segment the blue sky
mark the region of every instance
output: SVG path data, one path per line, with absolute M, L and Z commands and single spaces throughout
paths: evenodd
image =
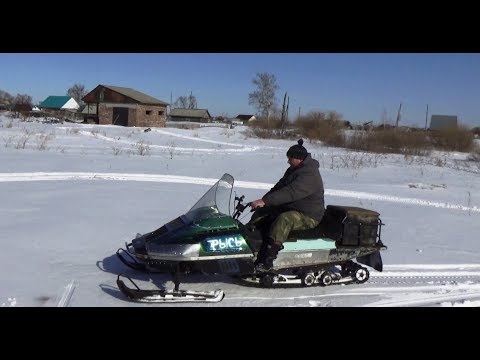
M 248 94 L 255 89 L 252 80 L 258 72 L 266 72 L 274 74 L 280 87 L 277 93 L 277 100 L 280 106 L 286 90 L 290 98 L 290 117 L 310 111 L 336 111 L 343 115 L 344 119 L 357 123 L 369 121 L 380 123 L 384 113 L 391 122 L 395 122 L 398 106 L 402 103 L 401 124 L 424 126 L 427 103 L 429 107 L 429 114 L 457 115 L 461 123 L 471 126 L 480 126 L 480 54 L 392 53 L 337 53 L 274 53 L 186 53 L 182 54 L 160 53 L 129 53 L 125 54 L 79 53 L 70 54 L 54 53 L 43 54 L 39 53 L 1 53 L 0 58 L 0 89 L 14 95 L 18 93 L 31 95 L 35 104 L 52 95 L 64 95 L 73 84 L 80 83 L 90 90 L 100 84 L 130 87 L 167 102 L 174 101 L 180 96 L 192 93 L 196 96 L 199 108 L 207 108 L 212 116 L 221 115 L 235 116 L 241 113 L 256 113 L 256 109 L 248 104 Z

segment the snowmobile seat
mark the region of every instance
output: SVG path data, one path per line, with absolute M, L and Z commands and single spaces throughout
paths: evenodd
M 326 226 L 327 225 L 323 220 L 315 228 L 304 230 L 297 230 L 291 231 L 288 237 L 287 242 L 294 242 L 299 239 L 306 240 L 315 240 L 319 238 L 329 238 Z
M 370 210 L 356 207 L 333 205 L 328 205 L 321 221 L 318 226 L 312 229 L 293 231 L 289 234 L 287 241 L 295 241 L 299 239 L 305 240 L 309 239 L 326 238 L 332 239 L 336 241 L 338 245 L 345 246 L 372 246 L 376 244 L 377 240 L 380 240 L 380 228 L 382 223 L 379 217 L 380 213 Z

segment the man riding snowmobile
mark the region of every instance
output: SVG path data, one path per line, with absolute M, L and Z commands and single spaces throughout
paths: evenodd
M 255 270 L 259 272 L 267 272 L 271 269 L 279 251 L 284 248 L 283 243 L 287 240 L 291 230 L 306 230 L 314 228 L 320 223 L 325 212 L 324 191 L 323 181 L 319 169 L 319 162 L 311 157 L 303 145 L 303 140 L 299 139 L 297 144 L 290 147 L 286 154 L 290 166 L 277 184 L 261 198 L 250 203 L 252 209 L 256 210 L 247 226 L 260 229 L 263 235 L 263 244 L 257 257 Z

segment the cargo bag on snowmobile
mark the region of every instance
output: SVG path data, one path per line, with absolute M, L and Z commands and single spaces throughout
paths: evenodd
M 369 246 L 374 245 L 379 237 L 380 226 L 381 226 L 380 214 L 371 210 L 355 207 L 346 206 L 328 205 L 323 218 L 321 224 L 327 236 L 337 241 L 337 244 L 343 246 Z

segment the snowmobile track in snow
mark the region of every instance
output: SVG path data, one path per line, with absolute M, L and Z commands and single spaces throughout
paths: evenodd
M 29 173 L 0 173 L 0 182 L 36 181 L 83 180 L 131 181 L 154 182 L 177 183 L 199 185 L 213 185 L 217 179 L 183 176 L 152 174 L 109 173 L 81 172 L 31 172 Z M 351 198 L 409 204 L 415 205 L 480 213 L 480 208 L 476 206 L 465 206 L 460 204 L 456 204 L 427 200 L 372 193 L 335 189 L 325 189 L 325 194 L 329 196 Z M 242 181 L 236 181 L 234 185 L 238 188 L 260 189 L 269 190 L 274 184 L 258 182 Z
M 473 281 L 480 284 L 480 275 L 461 275 L 457 276 L 453 275 L 447 276 L 435 276 L 431 275 L 425 276 L 390 276 L 376 277 L 372 274 L 370 278 L 367 282 L 369 284 L 387 285 L 398 284 L 426 284 L 443 283 L 447 282 L 454 283 L 469 281 Z
M 263 305 L 268 307 L 268 303 L 280 301 L 286 305 L 293 302 L 297 306 L 352 306 L 385 307 L 432 306 L 450 306 L 454 305 L 469 306 L 474 301 L 480 301 L 480 265 L 474 264 L 407 264 L 403 265 L 386 265 L 383 272 L 370 271 L 370 279 L 362 285 L 350 282 L 333 284 L 326 287 L 315 285 L 308 288 L 303 288 L 298 279 L 298 284 L 292 288 L 291 296 L 262 296 L 228 297 L 228 289 L 225 301 L 236 300 L 252 301 L 251 305 L 256 306 Z M 275 295 L 275 287 L 281 285 L 279 283 L 274 285 L 272 291 L 266 294 Z

